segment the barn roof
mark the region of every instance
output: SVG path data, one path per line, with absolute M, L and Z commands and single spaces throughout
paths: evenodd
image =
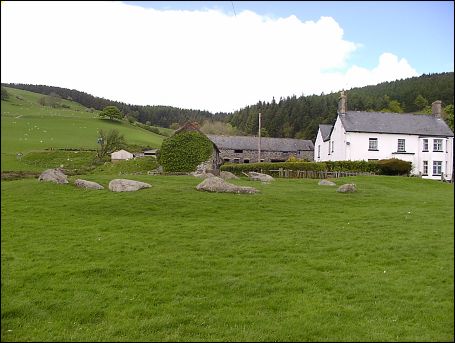
M 444 120 L 431 115 L 404 113 L 363 112 L 361 111 L 349 111 L 344 114 L 340 114 L 340 118 L 344 127 L 347 132 L 362 132 L 381 133 L 406 134 L 428 136 L 455 136 Z
M 314 146 L 312 140 L 306 140 L 286 138 L 279 138 L 261 137 L 261 151 L 297 151 L 299 150 L 310 151 L 314 150 Z M 258 150 L 258 137 L 244 136 L 234 136 L 212 135 L 206 135 L 219 149 L 242 150 Z

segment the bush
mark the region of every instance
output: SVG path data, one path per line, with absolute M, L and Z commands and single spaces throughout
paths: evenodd
M 376 164 L 380 174 L 385 175 L 409 175 L 412 168 L 412 163 L 395 158 L 391 158 L 393 159 L 385 159 L 377 161 Z
M 371 162 L 362 160 L 360 161 L 328 161 L 324 162 L 327 166 L 327 171 L 332 171 L 353 172 L 370 172 L 377 173 L 378 171 L 376 162 Z
M 165 172 L 189 172 L 194 171 L 199 164 L 209 159 L 213 151 L 213 143 L 204 135 L 196 131 L 178 133 L 164 140 L 161 147 L 159 157 L 159 163 L 162 165 Z
M 228 171 L 233 173 L 237 175 L 241 175 L 243 171 L 244 172 L 254 171 L 259 172 L 269 172 L 272 170 L 276 170 L 281 168 L 290 170 L 313 171 L 325 171 L 327 168 L 325 162 L 286 162 L 272 163 L 262 162 L 260 163 L 237 164 L 235 163 L 227 163 L 221 166 L 221 171 Z

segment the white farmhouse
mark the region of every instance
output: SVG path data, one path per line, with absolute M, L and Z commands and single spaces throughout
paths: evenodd
M 453 167 L 453 144 L 454 134 L 441 117 L 441 101 L 435 101 L 432 105 L 432 115 L 404 113 L 394 113 L 347 111 L 346 97 L 342 91 L 340 99 L 337 119 L 334 125 L 320 125 L 314 147 L 314 161 L 366 160 L 376 160 L 394 158 L 412 162 L 412 174 L 420 175 L 424 178 L 452 180 Z
M 127 151 L 122 149 L 123 150 L 116 151 L 112 153 L 111 154 L 111 159 L 113 162 L 116 161 L 133 159 L 134 155 L 131 153 Z

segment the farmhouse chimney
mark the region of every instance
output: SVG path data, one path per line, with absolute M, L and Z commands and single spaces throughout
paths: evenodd
M 432 115 L 436 118 L 441 118 L 441 103 L 443 103 L 439 100 L 432 102 Z
M 347 98 L 343 90 L 342 92 L 341 90 L 338 106 L 338 113 L 341 114 L 345 114 L 347 110 Z

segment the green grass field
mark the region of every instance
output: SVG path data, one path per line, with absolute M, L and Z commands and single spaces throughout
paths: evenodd
M 56 109 L 38 104 L 38 99 L 44 95 L 10 88 L 6 88 L 11 97 L 6 101 L 1 100 L 1 170 L 37 170 L 17 158 L 18 153 L 26 154 L 31 151 L 53 148 L 97 148 L 98 130 L 118 129 L 125 137 L 127 143 L 155 147 L 159 147 L 164 137 L 132 125 L 125 121 L 112 121 L 99 118 L 98 111 L 91 113 L 82 105 L 66 100 L 61 101 L 70 108 L 60 108 Z
M 254 195 L 217 194 L 198 192 L 194 187 L 202 180 L 187 176 L 135 176 L 129 178 L 152 183 L 152 188 L 130 193 L 81 190 L 71 185 L 58 185 L 30 179 L 2 182 L 2 268 L 1 341 L 454 341 L 454 185 L 415 178 L 373 176 L 337 179 L 336 184 L 354 181 L 360 190 L 353 194 L 339 194 L 334 188 L 317 186 L 317 180 L 299 179 L 280 179 L 270 184 L 253 183 L 242 178 L 233 183 L 258 187 L 262 192 Z M 93 174 L 85 177 L 105 185 L 118 175 Z

